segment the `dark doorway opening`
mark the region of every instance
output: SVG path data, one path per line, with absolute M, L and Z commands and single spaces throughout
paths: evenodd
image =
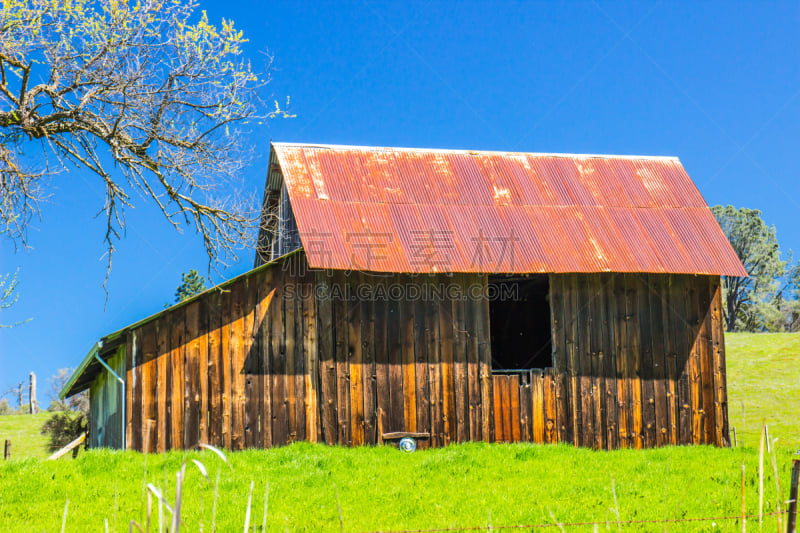
M 543 369 L 553 366 L 551 318 L 549 296 L 549 275 L 512 276 L 508 275 L 497 275 L 489 277 L 491 350 L 494 370 L 528 369 Z

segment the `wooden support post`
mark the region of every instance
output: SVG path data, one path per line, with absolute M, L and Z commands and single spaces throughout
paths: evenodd
M 383 415 L 382 408 L 379 407 L 377 411 L 377 434 L 376 441 L 378 445 L 383 445 L 383 434 L 384 430 L 383 425 Z
M 81 444 L 86 438 L 87 434 L 83 433 L 77 438 L 49 457 L 48 456 L 47 460 L 56 460 L 65 455 Z
M 18 409 L 20 413 L 22 412 L 23 400 L 23 393 L 24 389 L 22 381 L 19 385 L 18 390 Z
M 38 404 L 36 396 L 36 376 L 34 372 L 30 372 L 29 395 L 29 410 L 30 414 L 38 414 Z
M 738 442 L 736 430 L 735 426 L 733 426 L 732 429 L 733 433 L 733 437 L 734 447 L 738 447 Z
M 800 483 L 800 460 L 796 459 L 793 462 L 793 466 L 791 476 L 790 493 L 787 517 L 787 533 L 796 533 L 797 510 L 798 504 L 798 486 Z
M 10 459 L 11 451 L 11 441 L 8 439 L 6 439 L 4 445 L 4 460 L 6 460 Z

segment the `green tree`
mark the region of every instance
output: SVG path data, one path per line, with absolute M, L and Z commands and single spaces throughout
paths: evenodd
M 143 2 L 108 0 L 4 0 L 0 5 L 0 234 L 24 245 L 30 221 L 40 216 L 39 204 L 49 196 L 51 177 L 71 166 L 95 175 L 106 194 L 100 210 L 106 221 L 105 239 L 110 269 L 114 244 L 125 228 L 124 211 L 138 194 L 158 207 L 174 227 L 191 226 L 201 235 L 210 260 L 223 259 L 251 241 L 258 214 L 256 202 L 236 192 L 252 150 L 243 137 L 242 127 L 249 122 L 285 113 L 277 107 L 269 113 L 260 94 L 269 80 L 269 63 L 264 74 L 257 74 L 241 50 L 247 39 L 225 18 L 220 25 L 211 24 L 195 0 L 150 0 Z
M 185 300 L 193 296 L 202 292 L 206 289 L 204 278 L 198 274 L 196 270 L 192 269 L 187 274 L 186 272 L 182 273 L 182 282 L 176 290 L 175 297 L 175 302 L 177 303 Z
M 774 226 L 769 226 L 762 220 L 760 210 L 717 205 L 711 208 L 714 215 L 748 273 L 750 277 L 737 277 L 723 276 L 724 306 L 724 315 L 727 331 L 745 330 L 750 331 L 779 329 L 783 318 L 780 312 L 781 296 L 781 283 L 786 273 L 787 261 L 781 259 L 781 254 Z

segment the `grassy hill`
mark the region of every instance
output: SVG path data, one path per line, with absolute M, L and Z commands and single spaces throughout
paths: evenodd
M 47 439 L 40 432 L 42 426 L 52 413 L 44 412 L 34 415 L 8 415 L 0 416 L 0 447 L 6 439 L 10 439 L 12 444 L 11 451 L 12 458 L 44 458 L 48 456 Z
M 38 430 L 47 415 L 0 417 L 0 439 L 12 434 L 15 459 L 25 455 L 36 458 L 0 462 L 0 522 L 5 530 L 60 530 L 65 501 L 70 500 L 66 531 L 102 530 L 107 518 L 110 531 L 128 531 L 131 518 L 143 523 L 146 516 L 145 481 L 166 489 L 167 499 L 174 500 L 175 476 L 183 460 L 198 459 L 209 470 L 209 482 L 191 460 L 187 469 L 182 515 L 187 530 L 211 530 L 215 475 L 220 474 L 216 522 L 219 532 L 242 528 L 250 485 L 254 481 L 254 520 L 261 525 L 265 488 L 269 482 L 268 531 L 339 531 L 339 504 L 345 531 L 516 525 L 600 521 L 600 530 L 617 530 L 617 518 L 625 531 L 665 531 L 665 524 L 628 524 L 624 521 L 739 516 L 741 502 L 741 464 L 746 464 L 746 512 L 758 513 L 758 434 L 765 419 L 773 437 L 779 437 L 776 456 L 781 486 L 781 501 L 786 499 L 792 454 L 800 442 L 800 334 L 736 334 L 727 336 L 728 356 L 729 418 L 738 433 L 740 448 L 685 447 L 599 452 L 562 446 L 468 444 L 408 454 L 387 447 L 349 449 L 303 444 L 266 451 L 254 450 L 229 454 L 230 468 L 211 452 L 174 452 L 144 457 L 139 453 L 98 450 L 80 454 L 78 460 L 40 461 L 46 452 Z M 711 521 L 667 523 L 668 531 L 742 531 L 735 518 Z M 774 509 L 777 494 L 771 464 L 768 458 L 764 482 L 767 512 Z M 776 531 L 775 517 L 766 517 L 764 530 Z M 565 531 L 592 531 L 590 527 L 565 527 Z M 756 518 L 749 518 L 749 528 L 758 527 Z
M 763 422 L 768 424 L 771 437 L 778 437 L 780 443 L 800 448 L 800 333 L 753 334 L 738 333 L 726 335 L 727 361 L 727 380 L 729 396 L 729 418 L 731 426 L 736 427 L 740 445 L 758 446 L 760 429 Z

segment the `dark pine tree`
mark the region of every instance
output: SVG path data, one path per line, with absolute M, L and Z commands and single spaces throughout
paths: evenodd
M 202 292 L 206 289 L 204 278 L 198 274 L 196 270 L 192 269 L 187 274 L 186 272 L 182 273 L 182 284 L 176 289 L 175 298 L 176 303 L 183 301 L 193 296 Z

